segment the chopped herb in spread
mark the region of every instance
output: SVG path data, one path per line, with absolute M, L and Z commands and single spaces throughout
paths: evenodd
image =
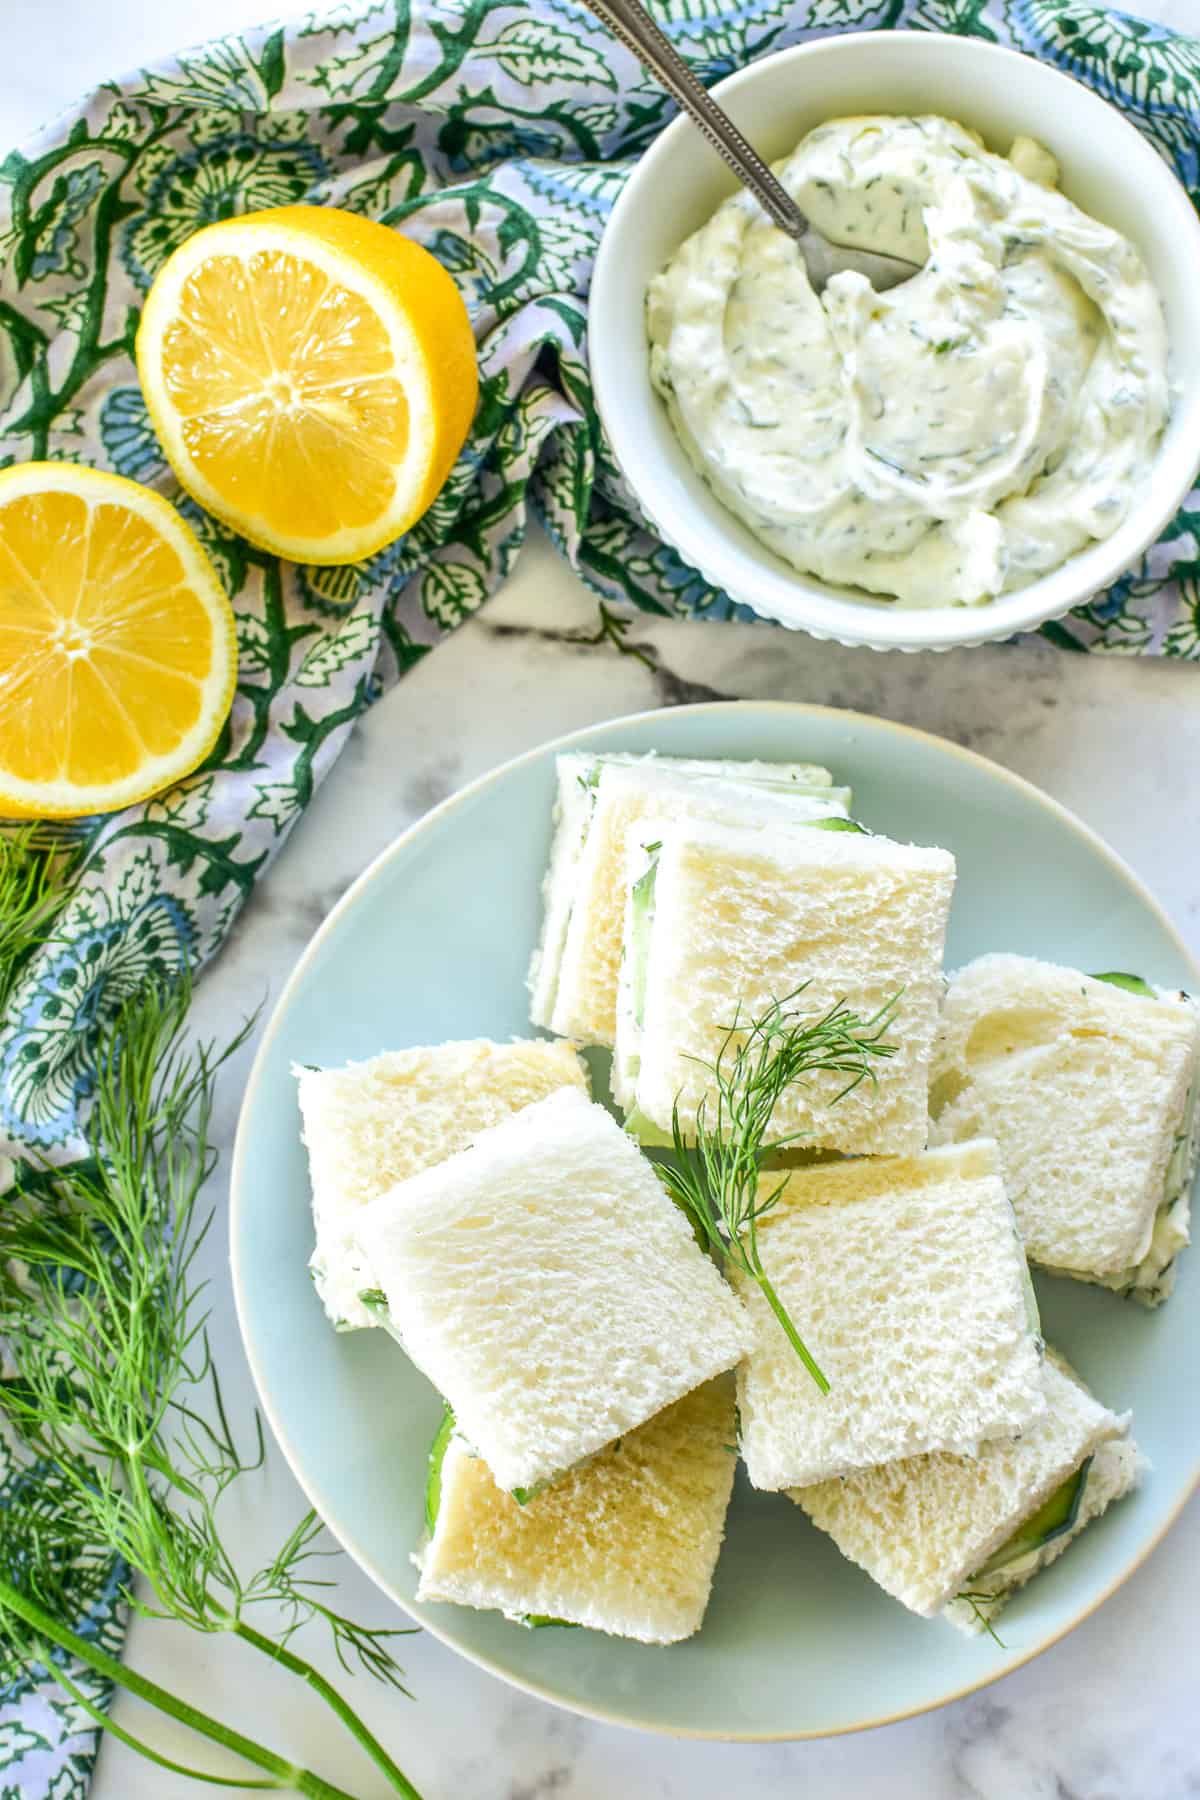
M 799 570 L 916 606 L 978 603 L 1028 583 L 1117 528 L 1148 474 L 1167 416 L 1166 340 L 1161 304 L 1134 247 L 1057 192 L 1054 159 L 1031 140 L 1018 139 L 1007 159 L 987 152 L 973 134 L 945 118 L 834 120 L 810 134 L 776 171 L 818 228 L 834 241 L 901 256 L 921 266 L 913 279 L 882 295 L 854 273 L 837 276 L 815 297 L 796 246 L 768 222 L 747 193 L 730 198 L 650 284 L 647 313 L 652 379 L 693 462 L 719 499 L 777 554 Z

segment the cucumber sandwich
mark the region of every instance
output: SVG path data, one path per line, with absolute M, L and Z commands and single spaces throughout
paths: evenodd
M 707 1605 L 735 1471 L 733 1382 L 727 1377 L 701 1385 L 522 1505 L 496 1484 L 486 1464 L 461 1435 L 449 1410 L 431 1455 L 425 1542 L 413 1558 L 421 1573 L 416 1598 L 499 1610 L 521 1624 L 575 1624 L 649 1643 L 674 1643 L 698 1631 Z
M 732 1027 L 760 1017 L 772 1004 L 803 990 L 801 1005 L 815 1020 L 842 1002 L 864 1021 L 894 1012 L 891 1054 L 851 1092 L 836 1067 L 812 1074 L 782 1092 L 772 1121 L 776 1137 L 855 1154 L 912 1154 L 925 1148 L 928 1130 L 927 1081 L 942 991 L 943 944 L 955 874 L 954 856 L 942 849 L 897 844 L 852 828 L 757 831 L 685 817 L 649 832 L 645 824 L 633 828 L 627 840 L 624 946 L 612 1090 L 628 1115 L 628 1126 L 644 1143 L 669 1142 L 676 1113 L 685 1136 L 694 1134 L 699 1107 L 713 1112 L 712 1069 Z
M 1027 1268 L 992 1143 L 984 1141 L 909 1158 L 861 1159 L 760 1177 L 761 1190 L 778 1196 L 757 1223 L 758 1253 L 773 1289 L 791 1316 L 802 1322 L 806 1343 L 830 1383 L 823 1396 L 794 1353 L 760 1285 L 735 1272 L 735 1281 L 752 1322 L 753 1340 L 737 1377 L 742 1452 L 753 1485 L 772 1490 L 801 1486 L 937 1449 L 973 1455 L 985 1441 L 1025 1430 L 1044 1410 L 1041 1339 Z
M 310 1267 L 322 1303 L 337 1329 L 377 1325 L 379 1316 L 361 1297 L 374 1286 L 351 1234 L 361 1209 L 400 1181 L 466 1147 L 479 1132 L 564 1086 L 588 1093 L 587 1071 L 570 1044 L 529 1040 L 503 1044 L 475 1040 L 390 1052 L 338 1069 L 295 1068 L 304 1142 L 308 1153 L 316 1241 Z
M 829 770 L 814 765 L 694 760 L 615 753 L 569 753 L 558 757 L 554 839 L 544 887 L 545 910 L 542 936 L 530 968 L 531 1022 L 586 1044 L 612 1045 L 615 1040 L 617 980 L 624 906 L 626 837 L 636 823 L 686 816 L 777 828 L 809 819 L 846 818 L 850 790 L 834 786 Z
M 930 1104 L 935 1142 L 952 1142 L 984 1133 L 996 1139 L 1030 1261 L 1062 1275 L 1102 1284 L 1153 1306 L 1166 1297 L 1173 1286 L 1176 1255 L 1188 1243 L 1190 1192 L 1198 1158 L 1197 1071 L 1200 1048 L 1200 1013 L 1185 994 L 1152 988 L 1138 977 L 1124 974 L 1093 976 L 1020 956 L 989 954 L 961 969 L 950 981 L 932 1073 Z
M 467 1442 L 481 1455 L 501 1488 L 524 1497 L 739 1361 L 747 1342 L 747 1316 L 637 1148 L 610 1114 L 574 1088 L 565 1088 L 476 1136 L 471 1147 L 395 1186 L 359 1213 L 356 1235 L 375 1283 L 386 1298 L 387 1323 L 453 1408 Z
M 941 1614 L 966 1631 L 984 1630 L 1019 1587 L 1058 1557 L 1087 1525 L 1135 1486 L 1143 1462 L 1128 1435 L 1129 1420 L 1100 1406 L 1061 1357 L 1048 1351 L 1042 1375 L 1046 1410 L 1018 1436 L 987 1441 L 974 1459 L 943 1453 L 915 1457 L 795 1490 L 789 1495 L 849 1558 L 898 1601 L 925 1618 Z
M 417 1598 L 497 1611 L 524 1625 L 585 1626 L 650 1644 L 678 1643 L 702 1625 L 740 1451 L 753 1487 L 789 1495 L 853 1562 L 911 1610 L 976 1631 L 1137 1479 L 1141 1461 L 1124 1419 L 1102 1407 L 1043 1341 L 1027 1260 L 1155 1302 L 1169 1291 L 1197 1159 L 1200 1011 L 1130 975 L 1090 976 L 1017 956 L 985 956 L 944 983 L 943 950 L 956 866 L 949 851 L 875 837 L 849 816 L 849 795 L 820 767 L 580 753 L 557 758 L 558 801 L 541 942 L 530 969 L 531 1013 L 558 1041 L 467 1042 L 388 1053 L 339 1070 L 296 1070 L 313 1194 L 315 1283 L 335 1325 L 382 1324 L 445 1399 L 431 1460 Z M 591 1101 L 578 1045 L 612 1045 L 611 1089 L 626 1122 Z

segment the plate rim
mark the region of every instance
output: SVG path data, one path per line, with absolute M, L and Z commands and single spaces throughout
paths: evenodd
M 930 745 L 988 771 L 1056 816 L 1058 822 L 1111 865 L 1155 917 L 1200 989 L 1200 962 L 1165 909 L 1129 863 L 1090 824 L 1035 783 L 983 755 L 938 734 L 860 710 L 799 701 L 730 699 L 652 708 L 599 720 L 542 742 L 483 771 L 412 822 L 376 854 L 329 910 L 298 956 L 266 1020 L 242 1094 L 230 1165 L 228 1243 L 231 1279 L 239 1335 L 259 1404 L 293 1478 L 339 1547 L 399 1611 L 451 1651 L 511 1687 L 562 1710 L 601 1723 L 683 1740 L 762 1744 L 813 1741 L 853 1735 L 928 1714 L 985 1689 L 1035 1660 L 1093 1616 L 1150 1559 L 1200 1488 L 1200 1448 L 1179 1495 L 1151 1536 L 1094 1599 L 1028 1649 L 1014 1653 L 1003 1667 L 956 1686 L 923 1703 L 877 1716 L 821 1728 L 801 1727 L 783 1731 L 735 1731 L 688 1727 L 658 1721 L 634 1720 L 610 1708 L 567 1699 L 530 1678 L 516 1674 L 486 1654 L 459 1644 L 436 1624 L 416 1615 L 354 1537 L 324 1518 L 301 1470 L 300 1458 L 278 1416 L 254 1349 L 239 1241 L 245 1189 L 243 1170 L 250 1116 L 276 1038 L 296 990 L 334 927 L 391 860 L 405 851 L 411 842 L 482 791 L 517 769 L 576 746 L 598 732 L 641 726 L 663 716 L 728 714 L 734 711 L 814 716 L 867 725 Z

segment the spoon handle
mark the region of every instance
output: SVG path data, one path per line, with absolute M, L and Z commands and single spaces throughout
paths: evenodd
M 688 114 L 742 182 L 753 193 L 771 220 L 788 235 L 798 240 L 808 231 L 808 222 L 780 182 L 711 97 L 639 0 L 587 0 L 587 4 L 614 36 L 624 43 Z

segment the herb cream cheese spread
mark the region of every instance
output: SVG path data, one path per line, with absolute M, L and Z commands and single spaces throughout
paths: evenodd
M 1029 139 L 1017 139 L 1008 158 L 989 153 L 975 135 L 947 118 L 878 117 L 835 120 L 811 132 L 775 171 L 814 225 L 832 241 L 898 256 L 921 266 L 912 279 L 880 294 L 858 273 L 839 273 L 815 296 L 797 246 L 742 191 L 727 200 L 649 285 L 647 318 L 653 383 L 692 462 L 721 501 L 769 548 L 799 570 L 917 607 L 982 602 L 1049 572 L 1121 523 L 1148 474 L 1168 413 L 1167 346 L 1161 303 L 1135 248 L 1057 192 L 1054 158 Z

